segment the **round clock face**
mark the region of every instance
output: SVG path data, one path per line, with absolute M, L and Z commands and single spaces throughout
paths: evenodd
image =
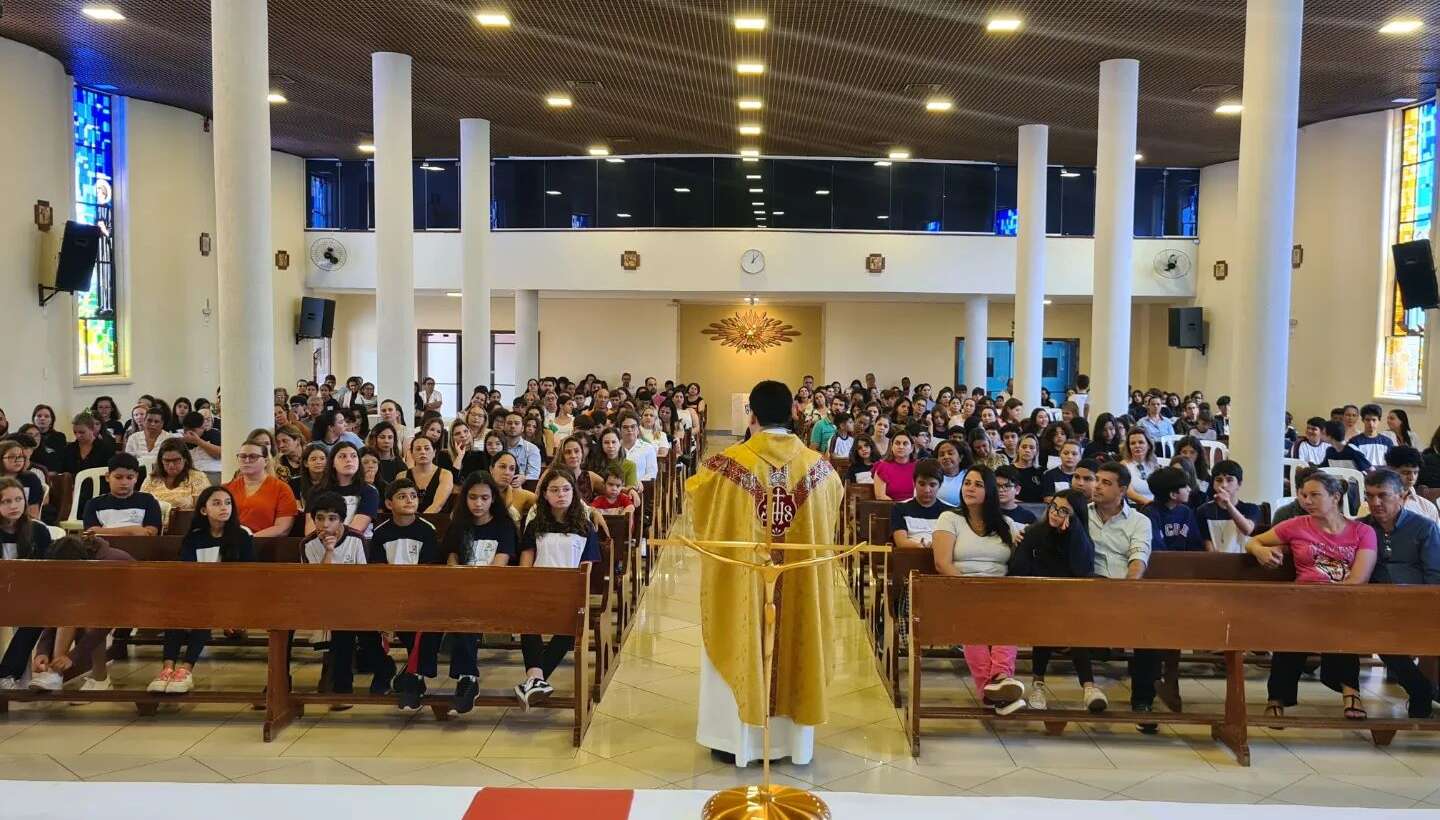
M 754 249 L 748 249 L 741 254 L 740 265 L 743 271 L 749 274 L 758 274 L 765 269 L 765 256 L 760 250 Z

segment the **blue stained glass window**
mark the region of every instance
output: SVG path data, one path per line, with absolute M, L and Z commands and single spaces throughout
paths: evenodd
M 118 375 L 120 371 L 118 320 L 113 229 L 115 223 L 114 170 L 112 96 L 76 85 L 72 102 L 75 185 L 73 219 L 80 223 L 100 226 L 102 238 L 89 290 L 75 294 L 77 330 L 77 373 L 82 376 Z
M 1018 210 L 1011 208 L 997 210 L 994 222 L 994 234 L 1001 236 L 1016 236 L 1018 232 Z

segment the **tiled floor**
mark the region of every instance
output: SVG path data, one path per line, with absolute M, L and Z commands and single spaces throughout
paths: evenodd
M 697 557 L 669 551 L 582 748 L 572 748 L 567 711 L 479 708 L 463 719 L 438 724 L 427 711 L 413 716 L 373 707 L 338 713 L 312 712 L 269 745 L 260 740 L 261 713 L 239 705 L 173 707 L 152 718 L 138 718 L 131 706 L 97 704 L 77 707 L 16 704 L 0 722 L 0 779 L 550 786 L 714 789 L 754 781 L 759 773 L 720 764 L 693 742 L 699 645 Z M 1241 768 L 1204 727 L 1164 727 L 1159 737 L 1143 737 L 1126 725 L 1070 728 L 1062 738 L 1045 737 L 1041 725 L 1008 724 L 996 732 L 976 723 L 938 722 L 927 730 L 921 759 L 908 756 L 899 719 L 879 683 L 858 618 L 845 604 L 839 607 L 836 675 L 831 691 L 831 721 L 819 729 L 815 761 L 807 766 L 780 765 L 776 780 L 829 790 L 913 794 L 966 794 L 1217 803 L 1291 803 L 1344 806 L 1440 808 L 1440 737 L 1402 732 L 1388 749 L 1375 748 L 1361 732 L 1255 730 L 1252 768 Z M 206 658 L 198 671 L 200 686 L 221 682 L 262 685 L 261 654 L 221 650 Z M 486 651 L 483 689 L 512 686 L 520 671 L 517 653 Z M 927 687 L 971 703 L 969 688 L 946 660 L 927 661 Z M 152 649 L 115 666 L 114 675 L 135 685 L 148 680 L 159 663 Z M 1183 694 L 1196 706 L 1222 701 L 1222 680 L 1186 680 Z M 1372 713 L 1395 707 L 1377 672 L 1366 679 Z M 1301 699 L 1327 710 L 1338 706 L 1338 697 L 1308 681 Z M 313 685 L 317 667 L 298 653 L 297 686 Z M 1078 687 L 1055 674 L 1051 684 L 1061 700 L 1078 698 Z M 1126 700 L 1123 682 L 1102 679 L 1114 703 Z M 1263 676 L 1252 677 L 1252 701 L 1263 702 Z

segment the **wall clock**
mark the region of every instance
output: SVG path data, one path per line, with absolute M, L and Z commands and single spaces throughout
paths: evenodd
M 746 274 L 756 275 L 764 271 L 766 262 L 765 257 L 762 251 L 755 249 L 747 249 L 742 254 L 740 261 L 741 268 Z

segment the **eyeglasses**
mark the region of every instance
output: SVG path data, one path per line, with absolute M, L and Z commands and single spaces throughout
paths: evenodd
M 1053 503 L 1049 505 L 1049 510 L 1064 518 L 1068 518 L 1073 514 L 1073 510 L 1067 506 L 1061 506 Z
M 256 461 L 264 458 L 262 455 L 250 453 L 238 453 L 237 457 L 240 461 L 245 462 Z
M 1015 488 L 1014 484 L 1008 481 L 1004 482 L 997 481 L 996 484 L 997 490 L 1003 491 L 1010 490 Z

